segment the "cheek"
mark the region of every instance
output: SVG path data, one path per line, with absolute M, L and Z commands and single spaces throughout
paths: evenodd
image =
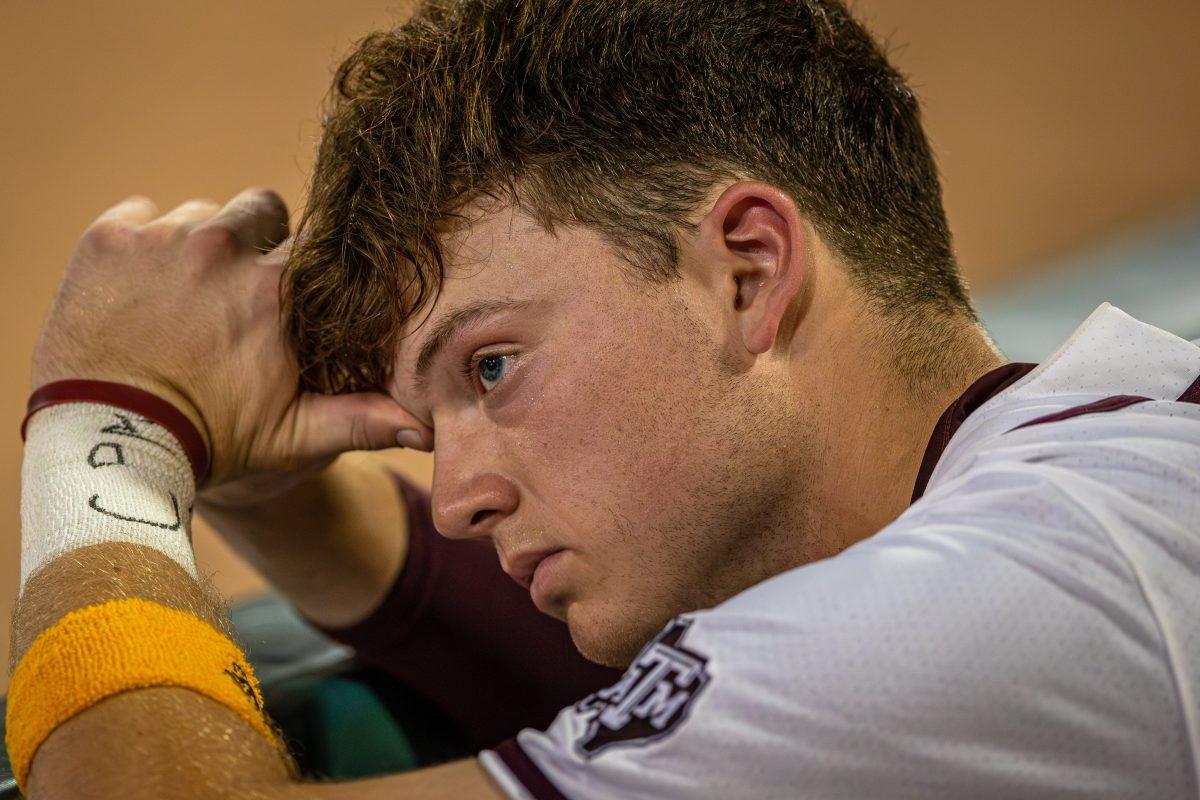
M 577 531 L 595 545 L 620 538 L 632 538 L 625 551 L 653 545 L 646 533 L 669 523 L 677 508 L 690 502 L 697 478 L 691 474 L 697 451 L 695 438 L 706 426 L 698 412 L 713 405 L 693 364 L 685 366 L 680 355 L 658 348 L 651 363 L 646 352 L 636 352 L 626 341 L 604 343 L 574 357 L 564 356 L 547 380 L 530 392 L 521 446 L 531 488 L 555 519 L 546 521 Z

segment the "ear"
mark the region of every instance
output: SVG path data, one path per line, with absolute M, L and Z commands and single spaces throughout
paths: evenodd
M 773 346 L 788 308 L 800 292 L 807 271 L 809 249 L 803 219 L 791 198 L 778 188 L 757 181 L 740 181 L 728 187 L 698 225 L 699 240 L 706 260 L 723 274 L 717 276 L 731 286 L 730 299 L 744 346 L 751 354 L 768 352 Z

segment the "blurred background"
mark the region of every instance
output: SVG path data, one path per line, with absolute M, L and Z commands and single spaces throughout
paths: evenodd
M 925 101 L 927 125 L 943 171 L 947 206 L 961 262 L 990 330 L 1011 358 L 1025 360 L 1044 358 L 1099 303 L 1108 299 L 1136 316 L 1190 338 L 1200 337 L 1200 52 L 1200 2 L 1190 0 L 859 0 L 854 4 Z M 359 36 L 404 18 L 408 4 L 375 0 L 300 3 L 281 0 L 209 0 L 198 2 L 7 0 L 0 32 L 0 103 L 6 121 L 0 128 L 0 295 L 4 300 L 0 336 L 9 355 L 0 366 L 0 655 L 8 661 L 7 621 L 18 586 L 20 441 L 17 429 L 28 393 L 28 359 L 43 316 L 78 236 L 98 213 L 131 193 L 149 194 L 164 210 L 194 196 L 224 200 L 248 184 L 273 187 L 298 209 L 318 132 L 318 110 L 334 64 Z M 200 525 L 194 535 L 202 568 L 234 600 L 260 591 L 262 582 Z M 415 479 L 428 482 L 432 465 L 427 455 L 399 453 L 396 462 Z

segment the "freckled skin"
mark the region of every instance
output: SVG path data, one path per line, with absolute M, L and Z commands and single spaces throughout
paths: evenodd
M 712 605 L 776 573 L 833 554 L 861 535 L 839 513 L 853 484 L 836 478 L 855 467 L 839 464 L 836 432 L 862 413 L 838 398 L 854 381 L 852 346 L 830 353 L 824 343 L 855 327 L 841 283 L 805 315 L 816 332 L 785 336 L 767 353 L 748 354 L 740 337 L 733 278 L 685 242 L 680 280 L 654 286 L 631 278 L 610 246 L 587 228 L 559 228 L 553 236 L 511 209 L 487 210 L 446 243 L 450 259 L 444 290 L 428 317 L 428 328 L 445 311 L 479 299 L 528 300 L 529 308 L 486 319 L 451 343 L 430 374 L 429 392 L 421 394 L 410 379 L 426 326 L 408 330 L 399 351 L 392 393 L 405 407 L 431 424 L 435 434 L 434 519 L 444 536 L 491 538 L 502 555 L 551 547 L 565 549 L 546 611 L 565 620 L 581 653 L 600 663 L 623 665 L 675 614 Z M 512 354 L 507 372 L 486 395 L 459 376 L 460 363 L 474 352 Z M 918 429 L 895 449 L 907 467 L 929 433 Z M 805 286 L 834 285 L 831 267 L 817 260 Z M 918 416 L 931 427 L 941 405 Z M 873 520 L 857 525 L 872 533 L 879 525 Z

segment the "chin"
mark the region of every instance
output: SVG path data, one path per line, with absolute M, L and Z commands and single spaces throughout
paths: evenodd
M 670 615 L 660 619 L 660 615 L 630 615 L 630 606 L 623 604 L 577 602 L 570 603 L 566 611 L 565 619 L 575 647 L 588 660 L 604 666 L 623 669 L 629 665 L 641 650 L 664 626 Z

